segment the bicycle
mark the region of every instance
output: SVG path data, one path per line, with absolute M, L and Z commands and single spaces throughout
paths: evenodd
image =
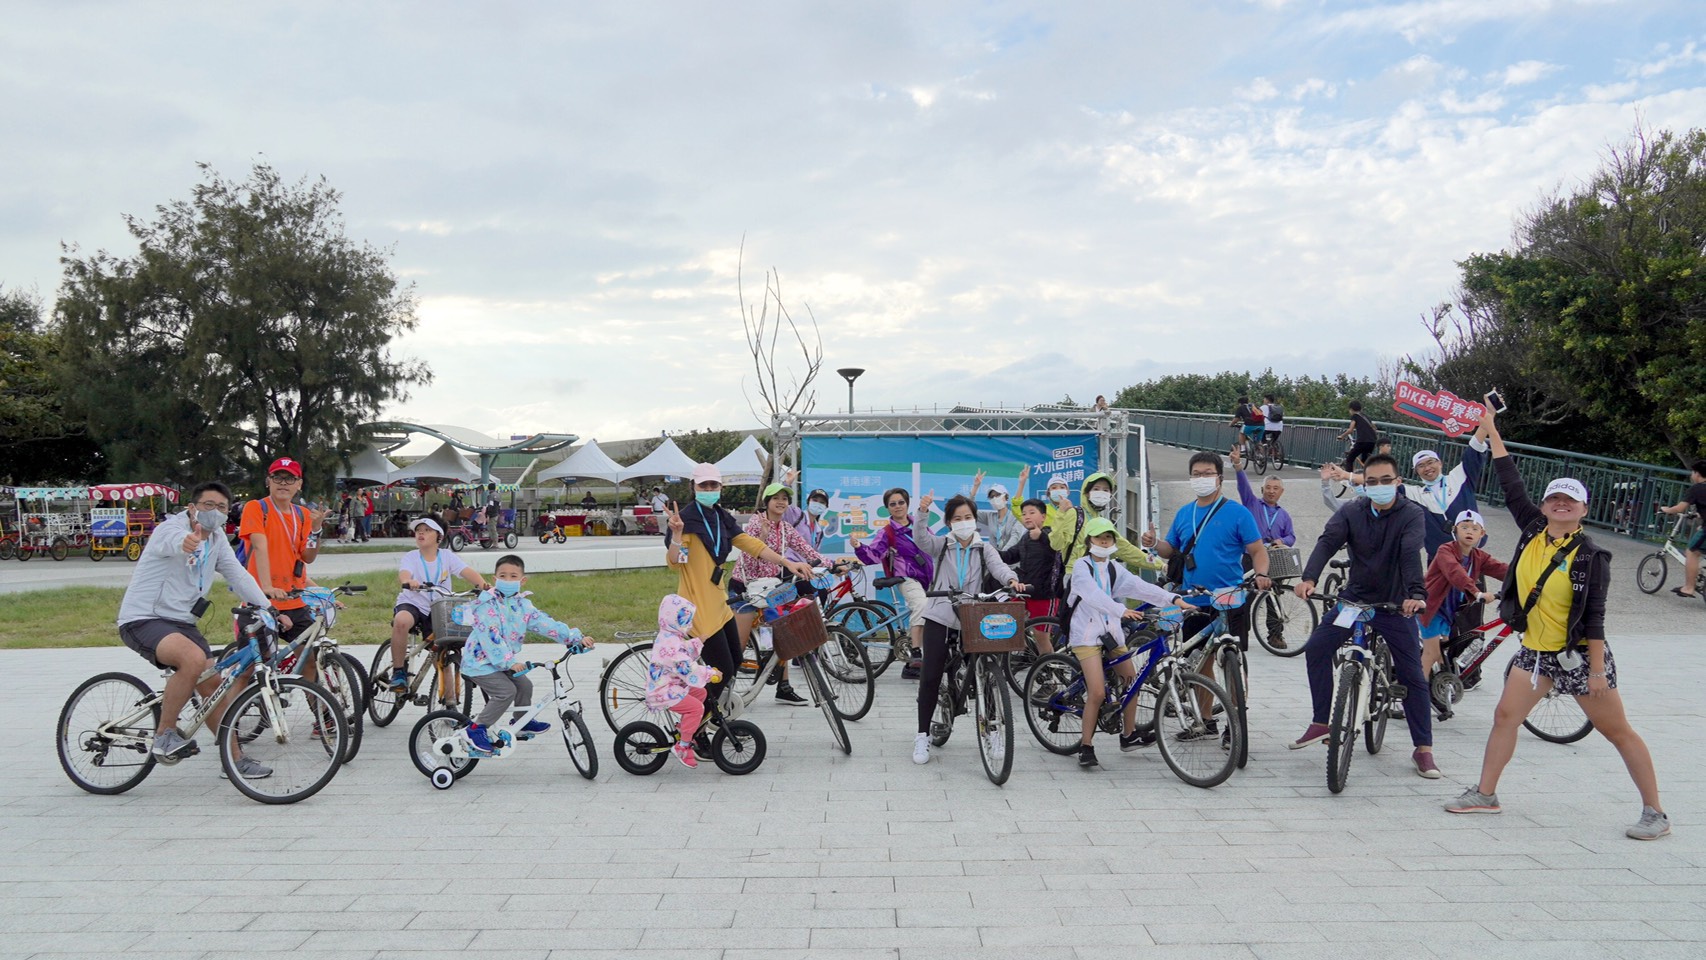
M 1686 568 L 1687 560 L 1685 550 L 1679 545 L 1688 543 L 1692 534 L 1696 519 L 1684 514 L 1678 517 L 1663 543 L 1657 551 L 1642 558 L 1636 570 L 1637 587 L 1645 594 L 1656 594 L 1662 589 L 1668 577 L 1668 561 L 1673 560 Z M 1706 598 L 1706 563 L 1697 573 L 1694 589 L 1697 596 Z
M 452 612 L 461 602 L 474 595 L 473 591 L 456 592 L 434 584 L 425 584 L 422 592 L 439 597 L 433 602 L 429 626 L 409 641 L 405 653 L 409 684 L 402 692 L 394 691 L 388 682 L 392 672 L 390 640 L 382 642 L 374 655 L 369 672 L 368 716 L 378 728 L 388 726 L 407 703 L 439 709 L 453 710 L 472 716 L 474 685 L 463 678 L 460 669 L 460 656 L 471 629 L 457 625 L 451 619 Z
M 1265 475 L 1270 466 L 1276 469 L 1285 467 L 1285 455 L 1279 432 L 1266 431 L 1262 440 L 1255 443 L 1252 453 L 1252 463 L 1259 475 Z
M 832 629 L 826 621 L 829 641 L 817 648 L 814 655 L 820 662 L 822 677 L 833 709 L 844 721 L 857 722 L 868 714 L 874 701 L 874 674 L 864 645 L 840 628 Z M 791 603 L 798 596 L 797 587 L 778 578 L 767 583 L 762 580 L 752 582 L 763 586 L 758 595 L 773 594 L 765 610 L 765 622 L 754 623 L 733 682 L 748 707 L 754 702 L 767 681 L 758 678 L 763 663 L 771 657 L 772 627 L 767 623 L 776 616 L 771 612 L 780 604 Z M 818 591 L 833 587 L 835 580 L 819 567 L 810 585 Z M 749 583 L 748 597 L 755 592 Z M 788 593 L 778 592 L 784 586 Z
M 1024 647 L 1025 609 L 1008 591 L 972 594 L 950 591 L 926 591 L 926 597 L 950 597 L 961 625 L 947 630 L 948 658 L 937 700 L 937 719 L 930 724 L 930 742 L 933 747 L 944 747 L 952 735 L 954 717 L 965 714 L 968 701 L 972 704 L 979 754 L 988 779 L 999 787 L 1009 778 L 1013 761 L 1012 710 L 1009 687 L 1000 674 L 1005 668 L 1005 654 Z
M 354 758 L 362 743 L 364 731 L 363 715 L 366 708 L 364 693 L 369 689 L 368 673 L 356 658 L 340 651 L 338 641 L 327 636 L 337 617 L 337 596 L 366 592 L 367 586 L 347 584 L 334 588 L 311 587 L 290 591 L 287 596 L 304 600 L 307 605 L 303 609 L 313 617 L 312 624 L 294 640 L 276 651 L 269 661 L 273 668 L 286 675 L 303 676 L 301 652 L 309 649 L 315 669 L 315 681 L 340 702 L 348 731 L 347 744 L 341 761 L 346 763 Z M 253 730 L 243 732 L 244 744 L 263 731 Z
M 341 767 L 347 733 L 339 703 L 318 684 L 278 672 L 265 656 L 276 639 L 277 625 L 268 609 L 246 605 L 232 609 L 237 621 L 237 642 L 197 679 L 199 683 L 218 677 L 220 682 L 212 695 L 193 699 L 187 725 L 178 724 L 193 745 L 180 756 L 169 759 L 155 756 L 150 749 L 161 720 L 164 695 L 129 673 L 104 673 L 82 683 L 66 701 L 57 723 L 57 753 L 66 775 L 81 789 L 99 795 L 119 795 L 139 785 L 159 763 L 174 764 L 199 752 L 192 740 L 214 709 L 252 669 L 254 681 L 234 696 L 216 733 L 222 769 L 235 788 L 251 799 L 268 804 L 294 803 L 311 797 L 329 783 Z M 238 769 L 239 749 L 248 757 L 272 769 L 269 776 L 249 779 Z M 265 733 L 243 746 L 240 731 L 261 728 Z
M 1125 708 L 1137 697 L 1139 718 L 1134 731 L 1158 746 L 1166 765 L 1182 782 L 1207 790 L 1230 778 L 1244 749 L 1242 729 L 1229 724 L 1226 743 L 1219 738 L 1180 736 L 1207 727 L 1217 714 L 1231 716 L 1235 709 L 1221 685 L 1186 668 L 1185 660 L 1172 651 L 1170 634 L 1182 624 L 1180 612 L 1150 610 L 1142 620 L 1123 623 L 1129 652 L 1113 657 L 1105 646 L 1102 659 L 1105 679 L 1105 702 L 1098 711 L 1098 730 L 1119 735 Z M 1076 654 L 1064 651 L 1042 657 L 1027 677 L 1023 701 L 1028 726 L 1044 749 L 1062 756 L 1075 752 L 1080 742 L 1087 686 Z M 1136 680 L 1128 684 L 1114 667 L 1141 659 Z M 1141 717 L 1146 708 L 1150 711 L 1147 722 Z
M 1362 604 L 1335 596 L 1318 594 L 1323 602 L 1336 604 L 1339 610 L 1334 624 L 1351 627 L 1352 635 L 1334 654 L 1335 668 L 1328 742 L 1327 783 L 1330 792 L 1337 794 L 1347 785 L 1349 768 L 1354 755 L 1356 728 L 1361 725 L 1367 753 L 1377 755 L 1382 747 L 1391 705 L 1402 701 L 1407 691 L 1393 679 L 1392 659 L 1384 639 L 1365 626 L 1378 612 L 1400 612 L 1403 605 L 1394 603 Z
M 1213 620 L 1193 636 L 1172 646 L 1172 655 L 1183 659 L 1187 673 L 1202 674 L 1202 665 L 1213 660 L 1233 708 L 1225 713 L 1230 728 L 1221 734 L 1223 746 L 1232 752 L 1236 769 L 1242 769 L 1247 765 L 1249 733 L 1247 709 L 1248 665 L 1244 652 L 1245 643 L 1230 632 L 1229 613 L 1243 606 L 1248 595 L 1245 584 L 1215 589 L 1200 588 L 1184 592 L 1180 596 L 1209 596 L 1216 614 Z M 1213 728 L 1205 726 L 1201 733 L 1213 736 Z
M 421 718 L 411 732 L 409 742 L 411 761 L 436 789 L 446 790 L 468 774 L 483 760 L 500 761 L 513 756 L 521 743 L 534 739 L 535 734 L 522 732 L 524 727 L 556 704 L 563 704 L 557 711 L 563 742 L 577 771 L 584 779 L 595 780 L 598 772 L 598 757 L 579 701 L 570 699 L 575 684 L 564 664 L 576 651 L 567 649 L 558 659 L 547 662 L 525 662 L 520 665 L 520 673 L 542 668 L 551 670 L 552 694 L 531 706 L 520 716 L 491 726 L 492 753 L 477 752 L 464 732 L 471 722 L 469 714 L 451 709 L 434 710 Z
M 1259 645 L 1269 653 L 1282 658 L 1292 658 L 1302 654 L 1307 638 L 1319 624 L 1320 612 L 1313 603 L 1296 597 L 1290 585 L 1301 573 L 1298 548 L 1268 548 L 1270 588 L 1254 590 L 1250 605 L 1250 628 Z M 1343 580 L 1343 575 L 1336 571 L 1329 574 L 1325 581 L 1327 586 L 1336 589 Z M 1308 629 L 1303 629 L 1305 615 L 1308 620 Z M 1349 561 L 1334 561 L 1343 564 Z
M 1472 629 L 1455 634 L 1444 644 L 1443 661 L 1430 678 L 1430 696 L 1441 722 L 1453 716 L 1452 707 L 1461 702 L 1467 690 L 1477 686 L 1482 676 L 1483 665 L 1506 640 L 1514 636 L 1520 644 L 1521 635 L 1502 620 L 1496 619 Z M 1585 738 L 1594 728 L 1574 697 L 1561 694 L 1553 687 L 1524 720 L 1524 727 L 1537 737 L 1552 743 L 1569 744 Z M 1513 664 L 1507 663 L 1504 675 L 1507 679 Z
M 856 595 L 853 584 L 856 574 L 849 573 L 826 592 L 824 614 L 827 621 L 842 628 L 865 649 L 873 679 L 882 675 L 894 661 L 906 659 L 910 653 L 910 634 L 911 612 L 903 594 L 895 589 L 906 578 L 898 577 L 880 577 L 872 581 L 872 587 L 890 599 L 845 599 Z

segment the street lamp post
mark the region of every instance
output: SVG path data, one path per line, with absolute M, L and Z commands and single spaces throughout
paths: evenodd
M 853 393 L 855 380 L 865 372 L 865 368 L 855 368 L 850 367 L 837 369 L 837 373 L 847 381 L 849 389 L 849 403 L 848 407 L 849 419 L 849 429 L 853 429 Z

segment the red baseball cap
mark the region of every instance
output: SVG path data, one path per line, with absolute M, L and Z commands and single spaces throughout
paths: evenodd
M 274 461 L 268 469 L 268 474 L 283 472 L 291 474 L 300 479 L 303 475 L 303 471 L 299 462 L 287 457 L 281 457 Z

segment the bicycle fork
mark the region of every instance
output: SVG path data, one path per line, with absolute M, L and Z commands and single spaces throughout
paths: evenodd
M 1333 687 L 1330 703 L 1337 703 L 1340 687 L 1341 666 L 1348 663 L 1355 663 L 1362 681 L 1358 685 L 1354 716 L 1351 724 L 1352 730 L 1368 721 L 1372 681 L 1372 672 L 1367 651 L 1360 646 L 1343 647 L 1336 653 Z

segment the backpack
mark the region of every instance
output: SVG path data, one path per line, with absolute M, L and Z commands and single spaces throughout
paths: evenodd
M 1242 419 L 1248 424 L 1253 426 L 1264 424 L 1265 419 L 1262 413 L 1258 407 L 1252 404 L 1241 405 L 1242 415 Z
M 240 537 L 234 549 L 235 556 L 239 563 L 247 568 L 250 557 L 249 537 Z M 261 506 L 264 526 L 269 516 L 269 498 L 264 498 L 259 501 Z M 301 513 L 296 513 L 297 520 L 301 520 Z
M 1278 423 L 1283 422 L 1284 416 L 1283 406 L 1276 402 L 1268 405 L 1268 412 L 1267 419 L 1271 422 Z

